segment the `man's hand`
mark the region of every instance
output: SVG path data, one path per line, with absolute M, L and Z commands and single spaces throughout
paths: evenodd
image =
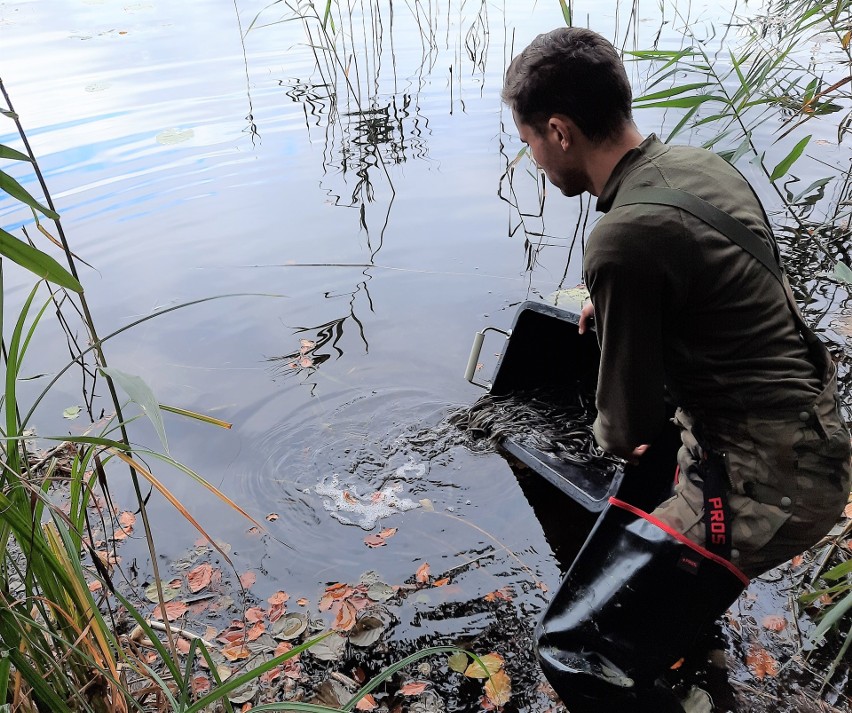
M 578 326 L 578 334 L 584 334 L 589 324 L 590 320 L 594 319 L 594 306 L 591 301 L 587 301 L 585 305 L 582 308 L 580 315 Z
M 638 446 L 632 451 L 631 457 L 627 461 L 632 465 L 637 465 L 642 455 L 646 452 L 649 447 L 648 443 Z

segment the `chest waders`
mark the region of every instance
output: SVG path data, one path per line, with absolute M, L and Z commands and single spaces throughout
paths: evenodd
M 712 456 L 700 467 L 704 484 L 706 547 L 701 547 L 657 519 L 627 503 L 611 498 L 536 628 L 537 652 L 543 672 L 571 713 L 683 713 L 683 709 L 669 688 L 658 681 L 694 644 L 702 630 L 720 617 L 748 585 L 749 579 L 729 561 L 731 548 L 727 510 L 724 466 Z M 631 190 L 616 198 L 613 208 L 636 203 L 672 206 L 687 211 L 729 238 L 763 264 L 781 284 L 798 329 L 809 348 L 811 357 L 824 376 L 833 372 L 830 356 L 816 335 L 805 325 L 780 265 L 777 253 L 742 223 L 698 197 L 677 189 L 649 187 Z

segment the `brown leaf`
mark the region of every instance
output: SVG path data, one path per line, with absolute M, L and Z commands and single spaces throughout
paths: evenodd
M 386 540 L 379 534 L 368 535 L 368 536 L 364 538 L 364 542 L 368 547 L 373 548 L 381 547 L 386 545 Z
M 418 569 L 415 576 L 417 582 L 424 583 L 428 583 L 429 579 L 430 565 L 427 563 L 423 563 Z
M 293 648 L 292 644 L 286 641 L 281 641 L 274 650 L 273 655 L 275 658 L 289 651 Z M 298 659 L 298 655 L 292 659 L 288 659 L 288 661 Z
M 193 677 L 191 685 L 192 691 L 195 696 L 199 697 L 210 691 L 211 685 L 210 679 L 205 674 L 198 674 Z
M 446 577 L 441 579 L 437 580 L 433 583 L 433 587 L 441 587 L 446 585 L 450 583 L 450 578 Z
M 190 642 L 184 638 L 180 637 L 175 641 L 175 645 L 178 652 L 185 655 L 189 653 L 190 647 Z
M 248 571 L 239 576 L 240 582 L 243 588 L 247 589 L 251 588 L 256 581 L 256 577 L 255 573 L 251 571 Z
M 356 709 L 363 711 L 370 711 L 374 710 L 378 706 L 374 698 L 371 694 L 367 694 L 359 700 L 356 704 Z
M 260 637 L 265 631 L 265 624 L 262 622 L 258 622 L 248 630 L 247 635 L 248 641 L 254 641 Z
M 765 629 L 778 632 L 783 631 L 786 627 L 788 623 L 787 619 L 782 615 L 772 614 L 774 615 L 768 615 L 762 620 L 762 624 Z
M 229 661 L 234 661 L 248 658 L 251 652 L 246 646 L 240 643 L 236 643 L 222 649 L 222 653 Z
M 132 529 L 136 522 L 136 515 L 129 511 L 124 511 L 119 514 L 118 519 L 119 523 L 122 528 L 128 529 Z
M 274 522 L 278 520 L 279 519 L 279 515 L 278 514 L 273 512 L 268 514 L 265 519 L 270 522 Z
M 751 647 L 746 657 L 746 662 L 749 667 L 757 679 L 761 680 L 766 676 L 775 677 L 778 673 L 778 663 L 763 647 L 755 643 Z
M 792 558 L 791 563 L 791 564 L 793 568 L 797 568 L 804 562 L 804 558 L 803 555 L 797 555 Z
M 843 515 L 847 518 L 852 518 L 852 503 L 849 503 L 844 509 Z
M 276 678 L 282 674 L 283 666 L 279 665 L 261 675 L 259 680 L 264 683 L 270 683 L 276 679 Z
M 356 624 L 356 609 L 347 601 L 341 601 L 335 603 L 331 610 L 335 613 L 335 618 L 331 628 L 337 631 L 349 631 Z
M 94 593 L 101 590 L 103 586 L 101 582 L 97 580 L 93 580 L 88 584 L 88 588 L 90 592 Z
M 165 604 L 165 615 L 169 621 L 173 621 L 184 615 L 187 612 L 188 608 L 187 604 L 178 600 L 173 600 Z M 164 619 L 159 605 L 156 606 L 152 613 L 152 618 L 159 620 Z
M 306 606 L 309 602 L 310 601 L 306 598 L 303 597 L 299 599 L 296 602 L 298 606 L 302 607 Z
M 414 696 L 422 694 L 429 684 L 430 683 L 421 681 L 417 682 L 410 682 L 405 684 L 400 688 L 399 693 L 405 696 Z
M 198 566 L 192 570 L 187 575 L 187 580 L 190 592 L 195 593 L 210 585 L 212 578 L 212 574 L 213 570 L 211 565 L 206 563 Z
M 510 587 L 506 586 L 485 595 L 484 600 L 491 602 L 496 601 L 500 599 L 508 601 L 512 601 L 512 595 L 513 593 Z
M 248 623 L 256 623 L 261 621 L 266 618 L 266 612 L 263 608 L 257 607 L 253 607 L 246 610 L 245 618 Z
M 490 702 L 498 707 L 507 704 L 511 698 L 511 681 L 508 675 L 505 671 L 501 670 L 491 675 L 493 676 L 484 685 L 486 695 Z
M 267 599 L 270 604 L 274 606 L 278 606 L 282 605 L 288 601 L 290 597 L 286 592 L 282 591 L 278 591 Z

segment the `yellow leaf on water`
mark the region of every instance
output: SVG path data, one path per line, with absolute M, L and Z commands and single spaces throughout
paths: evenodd
M 496 706 L 502 706 L 507 704 L 511 698 L 511 679 L 505 671 L 501 670 L 493 674 L 490 679 L 486 682 L 484 687 L 488 700 Z
M 504 660 L 498 653 L 491 653 L 480 657 L 481 662 L 485 665 L 487 672 L 483 670 L 483 667 L 479 661 L 473 660 L 463 674 L 467 677 L 481 679 L 487 678 L 489 674 L 493 676 L 496 673 L 503 667 Z

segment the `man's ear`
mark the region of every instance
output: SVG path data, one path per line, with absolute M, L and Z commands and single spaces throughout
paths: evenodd
M 575 134 L 576 128 L 571 120 L 563 115 L 557 114 L 552 116 L 548 120 L 548 128 L 552 133 L 552 135 L 560 145 L 563 151 L 570 149 L 575 140 Z

